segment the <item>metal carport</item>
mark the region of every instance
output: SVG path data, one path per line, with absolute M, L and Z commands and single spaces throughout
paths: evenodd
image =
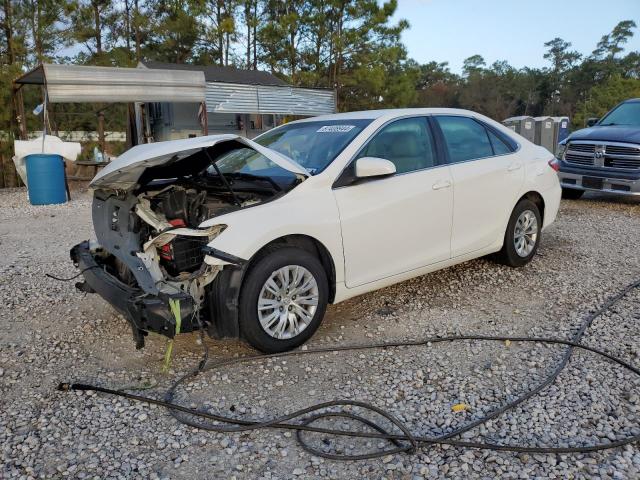
M 150 71 L 165 70 L 184 70 L 204 72 L 206 84 L 206 115 L 209 133 L 237 133 L 251 138 L 275 126 L 285 117 L 307 117 L 335 113 L 337 108 L 335 90 L 327 88 L 307 88 L 290 85 L 284 80 L 269 72 L 258 70 L 244 70 L 229 66 L 224 67 L 215 65 L 188 65 L 149 61 L 140 63 L 139 67 Z M 149 109 L 154 125 L 154 137 L 163 139 L 178 138 L 193 134 L 198 125 L 187 120 L 196 117 L 196 111 L 184 104 L 175 110 L 170 102 L 166 101 L 152 106 L 153 110 Z M 268 117 L 270 120 L 269 124 L 262 124 Z M 198 112 L 198 118 L 204 112 Z
M 13 81 L 17 90 L 26 85 L 43 85 L 45 102 L 58 103 L 135 103 L 142 107 L 146 102 L 202 103 L 204 106 L 206 87 L 205 77 L 202 71 L 110 67 L 46 64 L 42 64 Z M 26 138 L 26 126 L 24 122 L 24 108 L 21 103 L 18 121 L 20 125 L 21 134 Z M 102 120 L 100 111 L 98 111 L 99 124 L 98 133 L 100 137 Z M 139 132 L 141 127 L 139 118 L 136 122 Z M 133 143 L 137 143 L 137 138 L 132 137 Z
M 169 70 L 69 65 L 42 64 L 15 80 L 16 84 L 32 84 L 43 85 L 47 88 L 48 101 L 54 103 L 76 102 L 80 103 L 95 102 L 109 103 L 154 102 L 162 101 L 175 102 L 203 102 L 205 98 L 206 84 L 203 72 L 183 70 Z

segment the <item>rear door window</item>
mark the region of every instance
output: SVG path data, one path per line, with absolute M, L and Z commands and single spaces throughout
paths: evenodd
M 445 142 L 448 150 L 451 163 L 457 163 L 487 157 L 494 156 L 493 148 L 487 131 L 482 125 L 471 118 L 459 116 L 435 116 L 436 119 L 444 136 Z
M 510 153 L 514 150 L 509 146 L 494 133 L 490 130 L 486 129 L 495 155 L 501 155 Z

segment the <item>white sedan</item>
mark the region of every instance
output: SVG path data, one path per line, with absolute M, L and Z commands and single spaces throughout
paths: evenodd
M 268 131 L 253 141 L 234 135 L 219 135 L 137 146 L 129 150 L 99 173 L 90 185 L 94 188 L 93 219 L 97 241 L 82 241 L 70 253 L 86 280 L 76 286 L 84 292 L 97 292 L 129 319 L 138 348 L 144 346 L 144 336 L 150 331 L 170 336 L 204 328 L 212 337 L 241 337 L 263 352 L 280 352 L 303 344 L 317 329 L 329 304 L 491 253 L 503 264 L 521 268 L 533 258 L 540 243 L 541 233 L 557 216 L 561 193 L 553 155 L 488 118 L 470 111 L 450 109 L 403 109 L 344 113 L 296 121 Z

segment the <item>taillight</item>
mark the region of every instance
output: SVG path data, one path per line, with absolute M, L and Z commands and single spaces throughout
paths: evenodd
M 560 168 L 560 163 L 558 159 L 556 158 L 552 158 L 548 163 L 548 164 L 554 171 L 558 172 Z

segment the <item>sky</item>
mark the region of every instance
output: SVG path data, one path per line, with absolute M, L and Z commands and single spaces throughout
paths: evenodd
M 541 67 L 550 65 L 543 57 L 545 50 L 544 43 L 558 36 L 573 44 L 571 48 L 585 55 L 591 54 L 602 36 L 610 32 L 620 20 L 634 20 L 640 27 L 640 0 L 398 0 L 398 7 L 394 19 L 407 19 L 412 27 L 401 36 L 410 57 L 422 64 L 430 61 L 447 62 L 453 72 L 460 73 L 464 59 L 476 54 L 483 55 L 488 65 L 497 60 L 506 60 L 514 67 Z M 640 50 L 640 31 L 636 29 L 634 38 L 627 44 L 626 50 Z

